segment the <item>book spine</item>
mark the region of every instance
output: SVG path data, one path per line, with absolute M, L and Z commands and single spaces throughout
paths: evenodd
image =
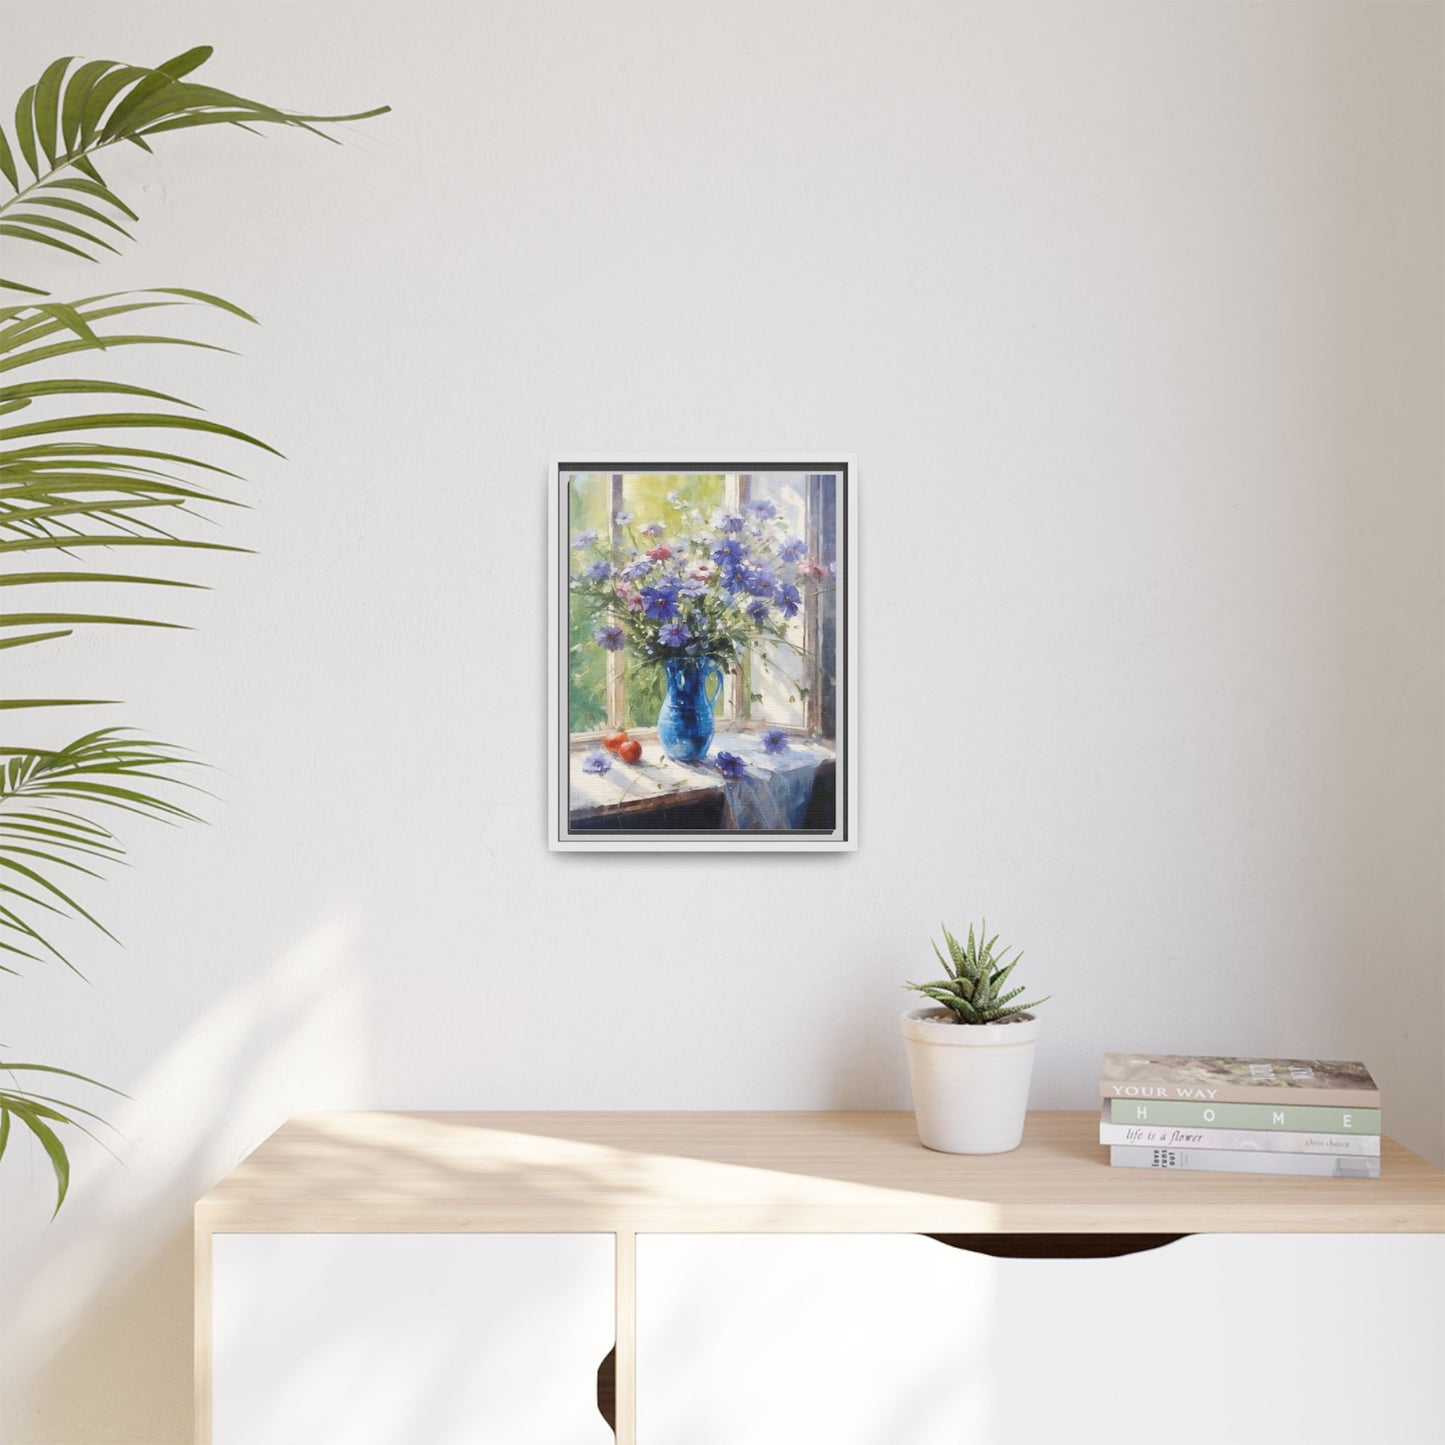
M 1165 1125 L 1192 1127 L 1222 1127 L 1314 1133 L 1376 1135 L 1380 1133 L 1380 1111 L 1313 1106 L 1234 1103 L 1209 1103 L 1112 1099 L 1109 1104 L 1111 1122 L 1116 1124 Z
M 1377 1157 L 1323 1156 L 1300 1154 L 1267 1154 L 1241 1151 L 1152 1148 L 1114 1145 L 1110 1149 L 1110 1165 L 1130 1168 L 1372 1179 L 1380 1177 L 1380 1161 Z
M 1169 1083 L 1141 1085 L 1100 1081 L 1100 1096 L 1105 1099 L 1124 1099 L 1143 1102 L 1230 1102 L 1338 1107 L 1355 1110 L 1380 1108 L 1380 1096 L 1378 1090 L 1362 1090 L 1229 1084 L 1212 1084 L 1208 1086 Z
M 1206 1149 L 1362 1157 L 1377 1157 L 1380 1152 L 1380 1136 L 1261 1130 L 1244 1130 L 1219 1127 L 1186 1128 L 1106 1123 L 1100 1125 L 1100 1144 L 1183 1149 Z

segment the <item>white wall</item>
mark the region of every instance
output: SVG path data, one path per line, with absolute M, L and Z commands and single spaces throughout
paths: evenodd
M 93 987 L 45 972 L 5 988 L 4 1043 L 123 1086 L 121 1165 L 80 1148 L 73 1201 L 50 1227 L 42 1160 L 4 1163 L 5 1439 L 17 1445 L 177 1445 L 189 1437 L 189 1204 L 290 1112 L 309 1107 L 903 1107 L 908 1097 L 895 1019 L 937 924 L 986 911 L 1050 993 L 1034 1104 L 1086 1107 L 1107 1048 L 1366 1057 L 1382 1082 L 1390 1132 L 1442 1158 L 1442 8 L 1438 5 L 273 5 L 8 4 L 1 90 L 7 104 L 60 53 L 152 61 L 209 40 L 214 82 L 297 108 L 396 107 L 334 149 L 300 136 L 180 135 L 111 169 L 142 215 L 141 241 L 101 284 L 199 284 L 255 309 L 262 329 L 216 328 L 244 357 L 131 364 L 278 444 L 290 461 L 252 464 L 256 509 L 225 524 L 257 557 L 200 566 L 218 590 L 180 604 L 196 633 L 101 637 L 28 674 L 130 700 L 113 714 L 189 743 L 224 770 L 212 828 L 139 835 L 136 871 L 93 897 L 129 947 L 85 950 Z M 544 850 L 544 459 L 563 449 L 855 451 L 862 474 L 862 850 L 817 859 L 551 856 Z M 99 289 L 76 265 L 56 286 Z

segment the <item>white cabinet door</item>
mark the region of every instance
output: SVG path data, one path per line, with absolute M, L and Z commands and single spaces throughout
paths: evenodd
M 1445 1336 L 1445 1236 L 1197 1236 L 1133 1256 L 1088 1260 L 993 1259 L 915 1236 L 805 1235 L 653 1235 L 637 1240 L 637 1445 L 1038 1445 L 1055 1441 L 1075 1445 L 1278 1445 L 1283 1440 L 1325 1445 L 1437 1445 L 1445 1412 L 1439 1344 Z
M 217 1234 L 213 1241 L 213 1445 L 526 1445 L 611 1445 L 613 1434 L 596 1410 L 596 1373 L 614 1338 L 614 1241 L 611 1235 Z

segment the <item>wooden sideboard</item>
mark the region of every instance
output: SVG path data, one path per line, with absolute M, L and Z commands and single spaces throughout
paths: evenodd
M 712 1388 L 703 1360 L 690 1380 L 687 1353 L 730 1360 L 730 1370 L 765 1369 L 835 1320 L 838 1340 L 786 1365 L 818 1410 L 826 1393 L 806 1383 L 809 1370 L 926 1346 L 930 1330 L 972 1299 L 979 1342 L 1027 1306 L 1039 1328 L 1084 1311 L 1054 1352 L 1084 1358 L 1103 1297 L 1120 1292 L 1119 1365 L 1138 1408 L 1156 1409 L 1155 1325 L 1174 1338 L 1171 1310 L 1214 1309 L 1245 1342 L 1257 1313 L 1299 1308 L 1296 1333 L 1317 1316 L 1309 1291 L 1338 1304 L 1332 1332 L 1374 1341 L 1349 1347 L 1372 1374 L 1394 1359 L 1380 1321 L 1417 1308 L 1426 1313 L 1399 1326 L 1438 1334 L 1445 1252 L 1445 1175 L 1388 1138 L 1378 1181 L 1110 1169 L 1094 1112 L 1032 1113 L 1020 1149 L 1000 1156 L 950 1156 L 921 1148 L 909 1113 L 779 1113 L 344 1113 L 298 1116 L 279 1129 L 195 1206 L 196 1445 L 302 1445 L 297 1400 L 326 1412 L 325 1389 L 344 1391 L 366 1426 L 348 1426 L 349 1438 L 421 1440 L 374 1423 L 414 1391 L 442 1421 L 441 1383 L 407 1383 L 429 1349 L 463 1374 L 495 1345 L 524 1353 L 527 1328 L 549 1349 L 587 1351 L 588 1390 L 605 1355 L 603 1409 L 623 1445 L 702 1445 L 731 1429 L 736 1445 L 784 1439 L 762 1420 L 739 1441 L 724 1402 L 690 1426 L 685 1411 Z M 578 1359 L 545 1363 L 557 1423 L 530 1425 L 559 1441 L 613 1439 L 594 1401 L 564 1403 L 582 1372 Z M 368 1343 L 386 1368 L 344 1363 L 322 1299 L 352 1328 L 373 1303 L 399 1336 Z M 847 1318 L 849 1259 L 900 1293 Z M 1394 1445 L 1411 1445 L 1435 1384 L 1413 1378 Z M 312 1351 L 352 1385 L 329 1384 L 319 1362 L 262 1401 L 282 1363 Z M 738 1291 L 770 1299 L 753 1335 L 727 1323 Z M 477 1377 L 478 1398 L 494 1402 L 527 1368 L 499 1354 L 496 1377 Z M 436 1236 L 494 1236 L 486 1257 Z M 1276 1398 L 1241 1384 L 1258 1412 L 1284 1408 Z M 639 1373 L 656 1423 L 639 1430 Z M 935 1439 L 921 1423 L 896 1437 L 900 1445 Z M 553 1294 L 545 1259 L 568 1260 Z M 843 1290 L 820 1317 L 821 1297 L 820 1281 Z M 1158 1314 L 1146 1332 L 1128 1324 L 1141 1311 Z M 437 1307 L 418 1273 L 437 1280 Z M 989 1315 L 978 1300 L 1004 1289 Z M 543 1296 L 556 1300 L 556 1320 L 546 1320 Z M 507 1324 L 486 1333 L 489 1309 Z M 1025 1362 L 1047 1378 L 1049 1359 Z M 837 1235 L 868 1236 L 854 1250 Z M 429 1440 L 452 1439 L 438 1423 Z

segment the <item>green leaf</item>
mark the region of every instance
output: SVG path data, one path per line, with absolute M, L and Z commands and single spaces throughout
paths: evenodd
M 16 168 L 14 155 L 4 129 L 0 126 L 0 171 L 13 189 L 18 192 L 20 188 L 19 174 Z
M 57 231 L 63 234 L 73 236 L 115 254 L 119 254 L 117 248 L 108 242 L 73 224 L 45 214 L 27 211 L 8 213 L 7 224 L 18 225 L 25 227 L 39 227 L 47 231 Z
M 104 60 L 95 60 L 84 63 L 73 72 L 65 88 L 61 111 L 62 141 L 67 153 L 73 152 L 79 140 L 81 120 L 85 103 L 93 86 L 99 78 L 114 66 L 115 62 Z
M 214 54 L 213 46 L 201 45 L 188 50 L 157 66 L 156 70 L 169 76 L 174 79 L 178 79 L 195 70 Z
M 57 1199 L 54 1213 L 58 1214 L 68 1191 L 70 1176 L 70 1167 L 68 1155 L 64 1145 L 55 1133 L 36 1112 L 36 1105 L 23 1105 L 12 1099 L 7 1102 L 6 1109 L 21 1119 L 40 1142 L 50 1160 L 57 1184 Z
M 237 305 L 219 296 L 192 288 L 160 287 L 149 289 L 149 294 L 176 296 L 188 299 L 225 311 L 251 323 L 256 324 L 256 318 Z
M 59 583 L 119 583 L 161 586 L 200 590 L 209 590 L 206 585 L 144 576 L 85 572 L 76 573 L 42 572 L 38 573 L 10 574 L 0 573 L 0 587 L 26 585 L 49 585 Z
M 122 394 L 186 406 L 192 404 L 172 395 L 148 388 L 118 382 L 86 379 L 33 381 L 0 387 L 0 402 L 21 398 L 32 399 L 49 396 L 77 394 Z
M 53 196 L 40 192 L 28 197 L 27 204 L 48 207 L 87 217 L 115 231 L 128 239 L 133 239 L 130 232 L 113 219 L 95 208 L 65 196 Z
M 0 339 L 7 343 L 5 350 L 32 337 L 41 336 L 63 329 L 69 330 L 98 349 L 104 349 L 104 343 L 78 308 L 62 302 L 53 301 L 26 308 L 26 323 L 0 334 Z M 43 324 L 39 318 L 48 318 L 48 324 Z
M 148 335 L 112 335 L 105 338 L 100 348 L 105 350 L 134 345 L 178 346 L 230 354 L 229 348 L 185 338 Z M 87 350 L 97 349 L 89 343 L 82 341 L 60 342 L 0 360 L 0 372 L 3 372 Z
M 6 279 L 0 277 L 0 288 L 41 296 L 50 294 L 43 289 Z
M 956 970 L 950 960 L 946 958 L 938 948 L 937 944 L 930 940 L 931 945 L 946 973 L 951 978 L 956 977 Z
M 0 711 L 22 710 L 54 707 L 71 706 L 114 705 L 115 699 L 21 699 L 5 697 L 0 699 Z
M 80 614 L 36 612 L 0 614 L 0 628 L 27 625 L 57 624 L 71 626 L 94 624 L 125 625 L 180 630 L 190 630 L 187 624 L 104 614 Z
M 59 102 L 62 80 L 74 56 L 68 56 L 54 61 L 45 69 L 35 89 L 34 114 L 37 137 L 51 168 L 56 166 L 58 157 L 63 150 L 59 122 Z
M 7 1099 L 16 1098 L 25 1103 L 35 1103 L 64 1110 L 68 1116 L 78 1115 L 102 1124 L 109 1128 L 114 1128 L 97 1113 L 60 1098 L 22 1089 L 0 1090 L 0 1107 L 7 1107 Z M 64 1122 L 78 1128 L 85 1129 L 74 1117 L 66 1117 Z M 93 1138 L 97 1137 L 85 1130 Z M 0 1073 L 4 1066 L 0 1064 Z
M 995 972 L 993 979 L 994 988 L 1000 987 L 1023 956 L 1020 952 L 1007 965 Z
M 229 544 L 204 542 L 187 538 L 177 538 L 165 536 L 136 536 L 123 534 L 99 536 L 65 534 L 57 537 L 10 539 L 0 540 L 0 554 L 44 550 L 57 550 L 68 551 L 75 548 L 145 546 L 150 547 L 172 547 L 233 553 L 245 553 L 250 550 Z
M 0 236 L 8 235 L 15 239 L 21 239 L 48 246 L 93 262 L 96 258 L 68 243 L 46 234 L 42 231 L 36 231 L 24 226 L 5 221 L 0 221 Z
M 85 101 L 80 124 L 79 141 L 82 148 L 89 149 L 95 138 L 106 109 L 119 93 L 129 86 L 143 79 L 151 72 L 141 67 L 121 65 L 96 81 Z M 98 176 L 92 175 L 92 179 L 100 180 Z
M 104 185 L 89 179 L 79 179 L 72 177 L 54 179 L 47 184 L 51 188 L 62 188 L 89 195 L 112 206 L 133 221 L 139 221 L 138 215 L 132 210 L 117 196 Z
M 0 854 L 0 869 L 5 869 L 21 875 L 65 904 L 71 911 L 91 924 L 115 942 L 114 936 L 78 903 L 57 885 L 27 865 L 17 862 L 12 858 Z M 9 852 L 17 851 L 10 848 Z
M 83 1074 L 59 1067 L 26 1062 L 0 1061 L 0 1073 L 22 1071 L 31 1071 L 42 1072 L 53 1076 L 69 1078 L 107 1091 L 121 1097 L 129 1097 L 123 1091 L 103 1083 Z
M 956 1010 L 962 1018 L 971 1023 L 977 1023 L 982 1022 L 981 1016 L 970 1001 L 960 998 L 957 1003 Z
M 30 634 L 26 634 L 18 637 L 0 639 L 0 650 L 11 649 L 67 637 L 74 635 L 69 629 Z
M 46 501 L 56 496 L 78 496 L 95 492 L 154 498 L 181 509 L 189 501 L 246 509 L 247 504 L 206 491 L 169 482 L 162 474 L 150 469 L 87 458 L 79 462 L 49 460 L 18 464 L 13 469 L 18 481 L 4 487 L 3 501 Z
M 129 137 L 131 120 L 147 102 L 161 93 L 174 89 L 180 83 L 158 71 L 148 71 L 133 87 L 123 100 L 118 102 L 100 133 L 102 143 Z
M 35 858 L 84 873 L 98 879 L 100 875 L 78 863 L 48 851 L 12 841 L 4 845 L 3 851 L 9 854 Z
M 35 138 L 33 116 L 33 106 L 35 87 L 31 86 L 23 92 L 17 104 L 15 115 L 16 140 L 22 155 L 33 174 L 38 178 L 40 174 Z
M 947 928 L 943 926 L 942 931 L 948 948 L 957 972 L 963 972 L 968 962 L 967 954 L 960 946 L 958 942 Z
M 9 441 L 25 438 L 84 430 L 134 428 L 155 428 L 189 430 L 230 438 L 259 448 L 278 457 L 283 456 L 275 448 L 239 430 L 202 418 L 164 413 L 115 413 L 55 419 L 0 429 L 0 440 Z

